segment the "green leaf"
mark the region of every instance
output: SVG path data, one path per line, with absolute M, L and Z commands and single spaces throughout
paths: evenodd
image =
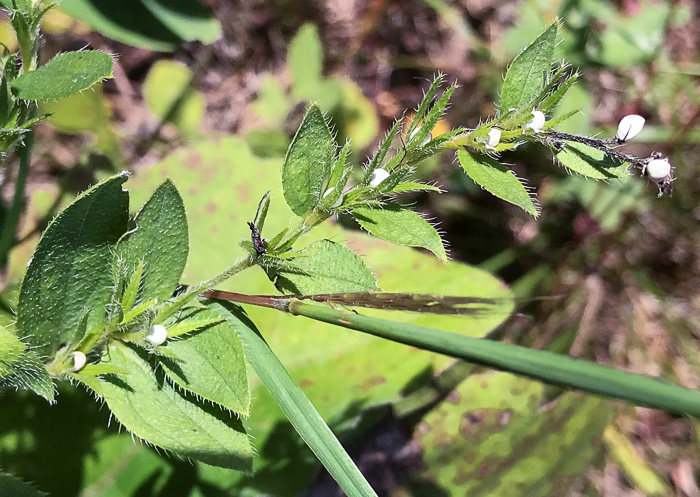
M 185 40 L 211 43 L 220 37 L 221 28 L 219 23 L 213 16 L 211 10 L 195 0 L 170 0 L 166 2 L 154 0 L 123 0 L 119 2 L 96 2 L 92 0 L 62 0 L 59 8 L 74 18 L 86 23 L 95 30 L 118 41 L 142 48 L 161 51 L 173 51 Z
M 279 291 L 288 293 L 303 294 L 368 291 L 377 289 L 376 279 L 369 267 L 356 255 L 342 245 L 329 240 L 322 240 L 308 246 L 300 252 L 298 256 L 290 260 L 289 266 L 278 269 L 264 268 Z
M 38 490 L 29 484 L 10 474 L 0 471 L 0 495 L 8 497 L 49 497 L 46 493 Z
M 442 117 L 450 98 L 456 89 L 457 85 L 451 85 L 440 97 L 438 100 L 427 113 L 420 126 L 412 135 L 409 135 L 409 143 L 407 144 L 407 148 L 414 149 L 421 146 L 424 141 L 432 136 L 432 131 Z
M 489 372 L 471 376 L 459 386 L 452 396 L 427 415 L 424 420 L 430 430 L 415 430 L 415 437 L 421 448 L 424 466 L 416 476 L 436 483 L 445 494 L 481 497 L 504 497 L 566 495 L 574 479 L 600 456 L 602 433 L 613 416 L 610 402 L 594 397 L 573 393 L 566 393 L 551 404 L 549 409 L 540 409 L 541 405 L 547 402 L 546 391 L 541 384 L 502 373 Z M 460 475 L 477 474 L 479 478 L 464 478 Z
M 25 100 L 49 100 L 63 98 L 88 88 L 106 78 L 112 78 L 113 59 L 105 52 L 84 50 L 86 51 L 61 53 L 36 70 L 24 74 L 12 82 L 12 87 L 18 91 L 18 96 Z
M 168 340 L 166 348 L 180 358 L 183 362 L 176 362 L 161 358 L 160 363 L 168 377 L 184 389 L 234 412 L 248 416 L 250 404 L 250 391 L 243 348 L 235 329 L 215 311 L 206 309 L 199 309 L 186 315 L 183 322 L 209 320 L 215 323 L 198 332 L 177 340 Z
M 168 338 L 173 338 L 178 337 L 209 326 L 218 323 L 222 320 L 216 318 L 196 319 L 190 319 L 192 318 L 180 321 L 175 324 L 170 326 L 167 328 L 168 334 Z
M 596 179 L 600 179 L 621 178 L 629 175 L 627 163 L 621 163 L 609 157 L 602 151 L 580 143 L 567 142 L 561 150 L 555 153 L 557 160 L 564 166 L 573 171 L 585 176 Z
M 318 458 L 348 497 L 369 497 L 377 495 L 355 465 L 331 430 L 300 387 L 292 378 L 241 308 L 229 302 L 209 301 L 208 306 L 225 317 L 232 328 L 238 331 L 249 353 L 249 359 L 255 371 L 301 437 Z
M 434 185 L 427 184 L 414 182 L 400 182 L 392 189 L 391 193 L 399 193 L 421 191 L 430 191 L 440 193 L 444 191 L 438 187 Z
M 123 293 L 121 301 L 122 313 L 126 313 L 134 306 L 142 280 L 144 264 L 144 260 L 139 260 L 133 272 L 129 282 Z
M 287 62 L 292 78 L 292 86 L 294 94 L 301 99 L 307 99 L 320 98 L 315 92 L 322 78 L 323 58 L 323 51 L 316 27 L 312 24 L 305 24 L 299 30 L 291 42 L 288 49 Z
M 575 72 L 569 76 L 566 80 L 559 84 L 555 90 L 543 100 L 538 109 L 546 114 L 550 112 L 554 111 L 568 91 L 577 81 L 580 76 L 579 73 Z
M 465 150 L 459 150 L 457 154 L 460 163 L 468 176 L 484 189 L 496 196 L 521 208 L 535 217 L 539 216 L 538 211 L 529 194 L 521 182 L 512 171 L 492 159 L 485 156 L 473 154 Z
M 285 200 L 295 214 L 302 216 L 317 205 L 329 178 L 335 151 L 335 142 L 322 113 L 317 104 L 312 104 L 306 113 L 300 126 L 288 150 L 282 170 L 282 178 Z
M 360 207 L 353 209 L 352 214 L 360 225 L 374 236 L 399 245 L 424 248 L 431 251 L 439 259 L 446 263 L 447 257 L 443 243 L 436 229 L 412 209 L 392 203 L 388 203 L 379 208 Z
M 29 350 L 11 331 L 0 325 L 0 385 L 31 390 L 50 402 L 54 400 L 55 391 L 53 382 L 48 372 L 35 353 Z
M 319 208 L 325 210 L 332 209 L 335 204 L 340 200 L 349 179 L 353 167 L 346 161 L 350 152 L 350 142 L 346 142 L 333 163 L 332 171 L 325 191 L 319 204 Z
M 113 253 L 117 242 L 127 229 L 129 194 L 121 188 L 128 175 L 123 173 L 107 180 L 86 191 L 57 216 L 42 235 L 32 258 L 21 286 L 18 308 L 17 322 L 19 331 L 41 356 L 52 356 L 63 343 L 71 343 L 83 337 L 75 335 L 85 308 L 91 310 L 88 322 L 88 330 L 103 320 L 105 306 L 110 300 L 112 291 L 111 268 Z
M 161 184 L 135 218 L 137 228 L 118 243 L 116 252 L 117 256 L 129 270 L 130 275 L 141 264 L 145 265 L 141 279 L 141 300 L 158 299 L 161 303 L 171 297 L 179 281 L 187 261 L 189 243 L 187 219 L 183 202 L 175 186 L 169 179 Z
M 544 87 L 548 79 L 549 74 L 552 67 L 558 23 L 556 20 L 529 46 L 518 55 L 508 69 L 502 87 L 500 97 L 500 112 L 504 113 L 514 108 L 521 110 L 528 106 Z
M 206 104 L 202 95 L 192 87 L 192 71 L 183 63 L 170 60 L 159 60 L 152 66 L 147 75 L 143 87 L 143 94 L 145 102 L 150 110 L 159 120 L 175 124 L 184 135 L 191 136 L 196 135 L 199 131 L 206 109 Z
M 249 472 L 252 468 L 252 450 L 249 439 L 240 420 L 222 411 L 219 407 L 198 403 L 180 393 L 155 373 L 151 364 L 144 358 L 144 354 L 118 342 L 112 345 L 106 363 L 129 370 L 130 374 L 116 377 L 112 375 L 100 380 L 105 401 L 118 420 L 133 434 L 178 456 L 203 462 L 215 466 Z
M 444 83 L 444 77 L 442 74 L 438 74 L 429 87 L 411 119 L 411 122 L 407 131 L 407 136 L 412 136 L 413 132 L 422 124 L 423 118 L 428 110 L 434 99 L 438 89 Z
M 398 134 L 402 126 L 402 120 L 397 120 L 382 141 L 381 141 L 377 151 L 365 169 L 362 181 L 360 182 L 359 186 L 366 186 L 370 184 L 372 172 L 376 169 L 381 167 L 395 138 Z

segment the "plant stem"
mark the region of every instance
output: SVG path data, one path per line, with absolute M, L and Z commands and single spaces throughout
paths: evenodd
M 213 287 L 222 283 L 236 274 L 257 264 L 257 257 L 251 255 L 236 262 L 223 271 L 212 278 L 201 283 L 195 287 L 193 287 L 187 292 L 179 296 L 172 301 L 165 304 L 163 308 L 159 311 L 152 324 L 160 324 L 175 314 L 184 306 L 193 300 L 194 298 Z
M 327 306 L 291 300 L 288 307 L 289 313 L 368 333 L 383 338 L 462 359 L 474 363 L 522 375 L 556 385 L 573 388 L 601 396 L 625 400 L 637 405 L 661 409 L 680 414 L 688 414 L 700 419 L 700 392 L 652 378 L 623 371 L 546 351 L 531 349 L 515 345 L 464 336 L 439 330 L 385 320 L 334 309 Z
M 29 131 L 24 139 L 24 143 L 19 148 L 19 154 L 20 160 L 13 199 L 9 210 L 5 219 L 3 228 L 0 234 L 0 267 L 6 265 L 9 253 L 14 244 L 19 219 L 24 203 L 24 199 L 27 180 L 33 143 L 33 131 Z

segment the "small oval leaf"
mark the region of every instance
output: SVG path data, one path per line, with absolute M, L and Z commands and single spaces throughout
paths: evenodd
M 369 267 L 356 255 L 344 246 L 329 240 L 322 240 L 308 246 L 301 251 L 297 257 L 287 259 L 288 263 L 276 268 L 265 268 L 269 278 L 274 282 L 277 289 L 284 293 L 304 294 L 367 291 L 377 290 L 377 280 Z
M 107 54 L 99 51 L 66 52 L 57 55 L 46 64 L 33 71 L 24 74 L 12 82 L 13 88 L 18 91 L 18 97 L 27 100 L 53 100 L 63 98 L 83 90 L 107 78 L 112 78 L 113 59 Z
M 512 171 L 494 160 L 484 156 L 469 153 L 465 150 L 459 150 L 457 155 L 460 163 L 467 174 L 473 181 L 492 194 L 523 209 L 534 217 L 538 217 L 538 210 L 524 186 Z
M 627 163 L 621 163 L 610 158 L 602 151 L 580 143 L 567 142 L 560 151 L 556 152 L 556 157 L 559 162 L 567 168 L 582 175 L 595 179 L 602 179 L 621 178 L 629 175 Z
M 556 20 L 530 45 L 519 54 L 508 68 L 502 87 L 500 97 L 500 112 L 505 113 L 512 109 L 522 110 L 531 103 L 534 98 L 541 92 L 545 85 L 552 67 L 558 23 Z
M 284 196 L 287 203 L 295 214 L 302 216 L 317 205 L 323 193 L 323 189 L 327 183 L 331 173 L 331 165 L 334 159 L 335 143 L 321 111 L 317 104 L 312 104 L 308 110 L 287 152 L 282 171 L 282 177 Z
M 392 203 L 386 203 L 380 208 L 359 207 L 352 210 L 352 214 L 360 225 L 374 236 L 399 245 L 424 248 L 431 251 L 437 257 L 444 262 L 447 260 L 446 252 L 441 238 L 436 229 L 418 214 L 409 208 Z

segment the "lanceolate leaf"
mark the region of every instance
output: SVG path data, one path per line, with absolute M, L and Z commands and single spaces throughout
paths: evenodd
M 363 291 L 369 291 L 378 289 L 376 279 L 369 267 L 356 255 L 342 245 L 329 240 L 323 240 L 310 245 L 300 252 L 298 257 L 290 259 L 289 267 L 273 268 L 267 268 L 268 277 L 274 282 L 277 289 L 284 293 L 306 294 Z
M 215 466 L 249 472 L 252 468 L 252 448 L 248 437 L 239 419 L 222 410 L 218 407 L 196 402 L 193 398 L 180 393 L 154 371 L 153 366 L 144 358 L 145 354 L 121 343 L 115 343 L 110 348 L 110 354 L 104 362 L 131 371 L 126 375 L 110 375 L 100 380 L 105 401 L 118 420 L 135 435 L 157 446 L 172 452 L 181 457 L 192 459 Z
M 106 78 L 111 78 L 113 61 L 108 54 L 98 51 L 80 51 L 78 52 L 67 52 L 57 55 L 46 64 L 33 71 L 24 74 L 12 82 L 12 87 L 17 90 L 20 98 L 27 100 L 51 100 L 63 98 L 88 88 Z
M 502 86 L 500 98 L 500 112 L 504 113 L 512 109 L 522 110 L 526 106 L 536 97 L 545 86 L 553 61 L 558 21 L 554 21 L 535 41 L 516 57 L 508 69 Z
M 387 203 L 380 208 L 361 207 L 353 209 L 352 214 L 361 226 L 375 236 L 395 244 L 423 248 L 431 251 L 444 263 L 447 259 L 445 249 L 439 234 L 428 222 L 410 208 L 391 203 Z
M 86 309 L 90 310 L 87 326 L 88 330 L 103 319 L 105 307 L 111 296 L 111 264 L 116 243 L 126 230 L 128 218 L 128 193 L 121 188 L 127 177 L 125 173 L 113 177 L 85 192 L 54 219 L 40 239 L 21 286 L 17 316 L 19 332 L 39 355 L 51 356 L 64 343 L 69 343 L 82 337 L 76 336 L 79 322 Z
M 187 260 L 189 243 L 187 219 L 183 202 L 174 184 L 169 179 L 161 184 L 136 217 L 136 229 L 119 242 L 116 256 L 122 258 L 123 264 L 128 270 L 128 276 L 132 275 L 143 261 L 143 274 L 141 278 L 141 296 L 146 299 L 158 298 L 161 302 L 170 298 L 182 274 Z
M 218 323 L 208 326 L 202 331 L 196 332 L 177 340 L 169 340 L 165 348 L 174 353 L 183 362 L 177 362 L 161 358 L 161 365 L 168 377 L 184 389 L 246 417 L 249 413 L 250 393 L 243 348 L 235 329 L 222 318 L 220 314 L 211 310 L 199 309 L 194 311 L 190 310 L 184 321 L 191 319 L 197 321 L 208 319 L 219 319 Z
M 583 144 L 568 142 L 561 150 L 556 153 L 556 157 L 559 162 L 566 167 L 584 176 L 596 179 L 605 179 L 625 177 L 629 175 L 627 163 L 621 163 L 610 158 L 602 151 Z
M 512 171 L 492 159 L 485 156 L 473 154 L 465 150 L 460 150 L 457 155 L 460 163 L 469 177 L 488 192 L 521 208 L 533 216 L 538 217 L 538 211 L 524 186 Z
M 331 165 L 333 161 L 335 149 L 335 142 L 318 105 L 312 104 L 308 110 L 288 150 L 283 167 L 282 174 L 283 187 L 285 199 L 294 213 L 301 216 L 318 204 L 331 172 Z

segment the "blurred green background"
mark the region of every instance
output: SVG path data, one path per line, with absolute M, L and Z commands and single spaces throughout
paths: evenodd
M 20 239 L 0 280 L 0 322 L 11 321 L 18 284 L 40 234 L 60 207 L 91 184 L 124 168 L 135 172 L 128 184 L 135 211 L 164 177 L 172 177 L 185 199 L 190 224 L 191 258 L 184 276 L 189 284 L 212 275 L 236 258 L 261 194 L 272 189 L 271 221 L 282 228 L 290 216 L 282 201 L 279 173 L 285 150 L 309 100 L 317 100 L 331 119 L 340 141 L 351 138 L 358 167 L 395 119 L 406 118 L 438 71 L 460 84 L 439 133 L 453 126 L 474 126 L 494 113 L 494 98 L 508 62 L 558 16 L 564 22 L 557 54 L 584 73 L 577 88 L 570 91 L 558 112 L 583 109 L 560 128 L 567 132 L 612 136 L 620 117 L 634 112 L 647 118 L 646 130 L 625 150 L 642 157 L 656 150 L 670 157 L 676 176 L 674 195 L 656 199 L 656 187 L 642 177 L 600 183 L 568 174 L 540 149 L 525 147 L 502 157 L 536 191 L 543 214 L 538 220 L 482 191 L 455 166 L 452 153 L 422 164 L 420 173 L 448 192 L 402 197 L 440 225 L 454 261 L 445 266 L 418 251 L 390 246 L 364 235 L 343 218 L 313 234 L 345 242 L 375 269 L 385 290 L 517 298 L 518 311 L 498 327 L 511 309 L 481 318 L 390 317 L 551 350 L 666 379 L 697 389 L 700 385 L 700 207 L 700 7 L 693 1 L 405 0 L 312 1 L 66 0 L 46 18 L 42 58 L 88 46 L 116 54 L 115 77 L 94 90 L 42 106 L 52 117 L 38 128 Z M 469 367 L 428 353 L 253 308 L 250 314 L 272 347 L 344 442 L 380 496 L 700 495 L 700 426 L 696 421 L 548 387 L 507 374 Z M 259 453 L 253 477 L 166 457 L 130 438 L 84 390 L 63 384 L 55 407 L 30 394 L 0 389 L 0 467 L 53 496 L 323 496 L 340 495 L 255 379 L 252 417 L 245 421 Z M 231 280 L 225 288 L 254 293 L 273 293 L 273 287 L 260 271 Z M 13 195 L 13 166 L 0 168 L 2 198 Z M 11 30 L 5 17 L 0 24 L 0 42 L 13 47 Z

